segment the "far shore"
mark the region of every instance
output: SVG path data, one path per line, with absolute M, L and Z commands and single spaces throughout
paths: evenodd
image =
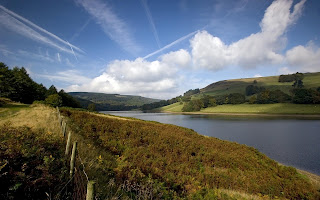
M 320 114 L 277 114 L 259 113 L 223 113 L 205 112 L 182 112 L 164 111 L 158 111 L 156 112 L 167 113 L 177 114 L 194 115 L 208 115 L 227 116 L 259 116 L 264 117 L 262 116 L 269 117 L 295 117 L 320 119 Z

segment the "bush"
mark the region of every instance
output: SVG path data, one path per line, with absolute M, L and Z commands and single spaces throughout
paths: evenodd
M 228 95 L 228 104 L 240 104 L 245 103 L 245 95 L 238 93 L 232 93 Z
M 54 107 L 58 107 L 62 106 L 62 98 L 57 94 L 51 94 L 53 95 L 49 95 L 45 100 L 46 104 L 50 105 Z
M 195 100 L 192 100 L 188 102 L 183 106 L 182 111 L 185 112 L 189 112 L 200 111 L 204 106 L 203 102 L 199 99 Z
M 22 127 L 15 128 L 7 124 L 0 127 L 0 136 L 1 140 L 0 147 L 0 199 L 47 199 L 46 193 L 53 197 L 55 197 L 61 188 L 57 187 L 62 185 L 66 180 L 67 174 L 66 175 L 67 169 L 64 163 L 65 163 L 63 151 L 64 147 L 63 140 L 41 130 L 33 131 L 30 128 Z

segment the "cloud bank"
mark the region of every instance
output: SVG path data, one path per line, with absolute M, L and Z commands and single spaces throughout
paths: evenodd
M 293 6 L 293 0 L 276 0 L 265 11 L 264 16 L 259 25 L 261 30 L 246 37 L 230 44 L 226 44 L 218 37 L 212 35 L 206 31 L 199 31 L 191 33 L 181 39 L 184 39 L 193 36 L 190 40 L 190 51 L 183 49 L 165 54 L 161 56 L 155 61 L 144 60 L 160 52 L 161 50 L 152 53 L 142 58 L 138 58 L 134 60 L 116 60 L 109 63 L 105 71 L 99 76 L 84 84 L 76 84 L 71 86 L 66 90 L 73 91 L 91 91 L 109 93 L 136 94 L 150 97 L 161 98 L 169 98 L 179 94 L 178 87 L 182 87 L 182 79 L 187 86 L 190 80 L 186 80 L 182 72 L 190 72 L 201 69 L 215 72 L 231 66 L 241 67 L 245 69 L 253 69 L 257 67 L 276 66 L 285 66 L 278 71 L 290 71 L 291 66 L 300 71 L 319 71 L 320 61 L 320 49 L 311 43 L 304 46 L 297 46 L 283 53 L 287 43 L 286 33 L 289 27 L 295 23 L 301 15 L 306 0 L 302 0 Z M 181 40 L 180 39 L 162 48 L 169 48 Z

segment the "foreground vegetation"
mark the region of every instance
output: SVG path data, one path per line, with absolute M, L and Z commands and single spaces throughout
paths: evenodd
M 79 148 L 78 153 L 83 164 L 80 170 L 85 170 L 89 178 L 97 180 L 97 199 L 263 199 L 267 198 L 310 199 L 316 199 L 320 196 L 317 191 L 320 187 L 318 177 L 312 178 L 312 182 L 307 178 L 315 176 L 302 175 L 293 168 L 280 165 L 259 152 L 253 148 L 213 138 L 202 136 L 189 129 L 155 122 L 149 122 L 128 118 L 122 118 L 64 108 L 60 110 L 68 122 L 68 130 L 73 132 L 72 141 L 78 141 Z M 67 170 L 63 153 L 65 147 L 63 138 L 57 125 L 58 121 L 55 109 L 41 105 L 23 106 L 11 102 L 5 107 L 0 108 L 0 182 L 1 186 L 0 193 L 1 199 L 65 199 L 61 195 L 63 186 L 67 185 L 66 174 Z
M 58 195 L 66 181 L 67 169 L 65 165 L 66 161 L 63 153 L 64 141 L 54 124 L 59 122 L 55 117 L 53 109 L 41 105 L 29 107 L 28 105 L 7 102 L 6 106 L 0 108 L 0 199 L 58 199 L 62 197 Z
M 100 172 L 95 176 L 97 169 L 92 170 L 91 175 L 96 177 L 101 187 L 105 180 L 101 180 L 102 174 L 107 178 L 115 180 L 115 184 L 126 182 L 131 185 L 135 184 L 144 187 L 152 185 L 150 191 L 155 198 L 176 199 L 180 198 L 209 199 L 217 198 L 217 191 L 224 189 L 244 192 L 248 194 L 263 195 L 273 198 L 277 197 L 295 199 L 314 199 L 318 197 L 316 190 L 307 178 L 298 173 L 294 168 L 280 165 L 259 152 L 255 149 L 247 146 L 212 138 L 204 137 L 189 129 L 175 126 L 124 118 L 111 117 L 67 109 L 63 109 L 62 114 L 69 118 L 73 128 L 88 148 L 93 147 L 101 151 L 101 155 L 96 158 L 96 162 L 102 164 L 96 166 Z M 91 157 L 86 163 L 89 167 Z

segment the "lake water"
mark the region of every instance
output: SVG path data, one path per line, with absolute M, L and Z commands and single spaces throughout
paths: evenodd
M 101 111 L 104 113 L 121 116 L 139 118 L 137 119 L 156 121 L 163 123 L 172 124 L 192 129 L 200 134 L 226 140 L 248 145 L 256 148 L 271 158 L 281 163 L 314 173 L 320 175 L 320 120 L 287 118 L 261 117 L 216 116 L 210 115 L 190 115 L 159 113 L 146 113 L 131 111 L 121 111 L 117 112 Z

